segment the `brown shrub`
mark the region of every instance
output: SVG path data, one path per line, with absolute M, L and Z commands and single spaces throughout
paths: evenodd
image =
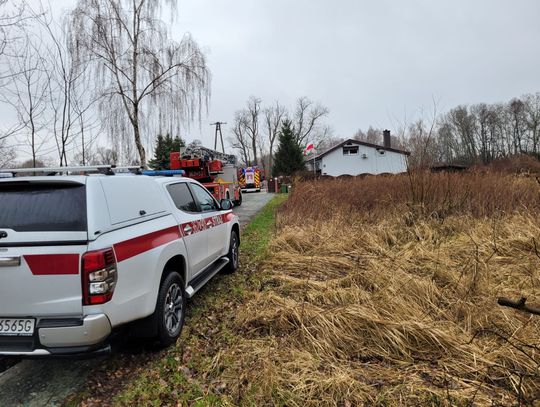
M 497 159 L 487 165 L 483 165 L 475 167 L 476 170 L 497 172 L 500 173 L 514 173 L 512 174 L 525 173 L 540 174 L 540 161 L 535 157 L 531 155 L 521 154 Z
M 537 212 L 540 208 L 540 186 L 534 178 L 519 177 L 499 174 L 474 172 L 458 174 L 450 173 L 415 172 L 387 177 L 370 176 L 361 178 L 325 180 L 296 183 L 290 198 L 283 207 L 282 213 L 286 218 L 286 223 L 302 223 L 306 220 L 310 221 L 329 219 L 337 215 L 360 217 L 365 220 L 377 220 L 383 218 L 392 212 L 400 212 L 405 216 L 426 216 L 441 218 L 454 214 L 465 214 L 477 217 L 486 217 L 527 210 Z
M 533 302 L 540 300 L 538 197 L 537 183 L 528 179 L 477 174 L 422 174 L 413 180 L 423 193 L 414 197 L 410 189 L 411 178 L 403 176 L 298 183 L 280 215 L 280 228 L 270 247 L 271 257 L 265 265 L 267 276 L 261 292 L 256 292 L 238 312 L 235 325 L 244 338 L 221 353 L 213 366 L 220 379 L 227 381 L 233 405 L 249 401 L 258 405 L 327 406 L 386 405 L 513 405 L 531 403 L 540 398 L 540 318 L 496 305 L 497 296 L 517 298 L 523 295 Z

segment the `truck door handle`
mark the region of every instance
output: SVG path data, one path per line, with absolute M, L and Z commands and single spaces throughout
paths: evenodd
M 185 225 L 183 229 L 184 233 L 188 235 L 191 234 L 191 233 L 193 229 L 188 225 Z
M 20 256 L 14 256 L 10 257 L 0 257 L 0 267 L 5 267 L 20 266 Z

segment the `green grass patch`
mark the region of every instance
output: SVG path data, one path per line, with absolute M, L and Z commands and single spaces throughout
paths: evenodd
M 265 251 L 267 247 L 272 234 L 271 232 L 275 225 L 275 214 L 278 207 L 288 198 L 288 194 L 277 194 L 249 224 L 245 228 L 242 234 L 241 251 L 244 261 L 247 257 L 253 260 L 258 260 L 265 255 Z
M 235 324 L 236 311 L 249 297 L 253 291 L 258 289 L 261 277 L 259 266 L 267 254 L 267 247 L 274 230 L 276 210 L 288 197 L 283 193 L 274 197 L 241 233 L 240 259 L 242 264 L 235 274 L 215 276 L 188 304 L 184 329 L 176 346 L 169 348 L 142 366 L 136 366 L 137 372 L 131 372 L 129 379 L 125 380 L 120 391 L 112 396 L 113 403 L 119 405 L 142 405 L 157 406 L 166 405 L 217 406 L 230 404 L 225 383 L 220 381 L 219 373 L 212 370 L 213 361 L 220 355 L 220 350 L 240 340 L 242 333 Z M 114 371 L 114 360 L 120 357 L 116 356 L 108 363 Z M 129 369 L 118 368 L 119 374 Z M 110 375 L 116 375 L 113 370 Z M 104 400 L 110 403 L 112 399 Z

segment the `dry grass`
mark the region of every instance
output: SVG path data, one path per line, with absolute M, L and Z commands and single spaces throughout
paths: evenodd
M 407 177 L 369 178 L 298 184 L 279 217 L 280 232 L 270 245 L 271 258 L 265 265 L 269 278 L 238 312 L 235 326 L 242 339 L 219 353 L 213 361 L 212 374 L 225 381 L 233 404 L 316 406 L 321 405 L 514 405 L 531 403 L 540 397 L 540 318 L 497 306 L 497 296 L 518 297 L 523 294 L 533 302 L 540 302 L 540 257 L 535 245 L 540 241 L 538 186 L 532 179 L 478 174 L 452 176 L 423 174 L 413 180 L 416 190 L 413 194 Z
M 287 222 L 303 222 L 303 219 L 314 220 L 326 220 L 341 214 L 352 214 L 365 220 L 384 217 L 387 213 L 407 211 L 417 215 L 441 218 L 455 214 L 470 214 L 476 217 L 490 217 L 495 214 L 522 211 L 540 211 L 540 195 L 539 185 L 534 177 L 510 175 L 503 175 L 491 172 L 485 173 L 479 172 L 446 174 L 442 173 L 416 172 L 411 175 L 354 177 L 349 179 L 323 180 L 301 183 L 290 200 L 286 204 L 285 209 Z

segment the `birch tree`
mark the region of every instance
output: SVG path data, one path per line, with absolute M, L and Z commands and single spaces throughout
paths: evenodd
M 529 94 L 524 96 L 525 104 L 525 114 L 526 126 L 530 133 L 530 140 L 532 143 L 532 153 L 539 154 L 540 122 L 540 92 L 538 92 L 534 94 Z
M 145 129 L 147 138 L 150 130 L 149 125 L 153 120 L 159 121 L 159 126 L 171 130 L 187 124 L 196 118 L 201 118 L 201 112 L 208 103 L 210 75 L 205 56 L 195 41 L 187 34 L 178 42 L 170 39 L 166 25 L 160 18 L 163 13 L 175 16 L 177 0 L 158 1 L 154 0 L 79 0 L 76 7 L 69 15 L 69 48 L 75 58 L 86 61 L 98 81 L 98 92 L 101 97 L 100 112 L 102 116 L 110 116 L 117 112 L 120 116 L 109 122 L 115 126 L 110 129 L 112 138 L 121 138 L 123 144 L 133 142 L 141 165 L 146 165 L 146 153 L 143 140 Z

